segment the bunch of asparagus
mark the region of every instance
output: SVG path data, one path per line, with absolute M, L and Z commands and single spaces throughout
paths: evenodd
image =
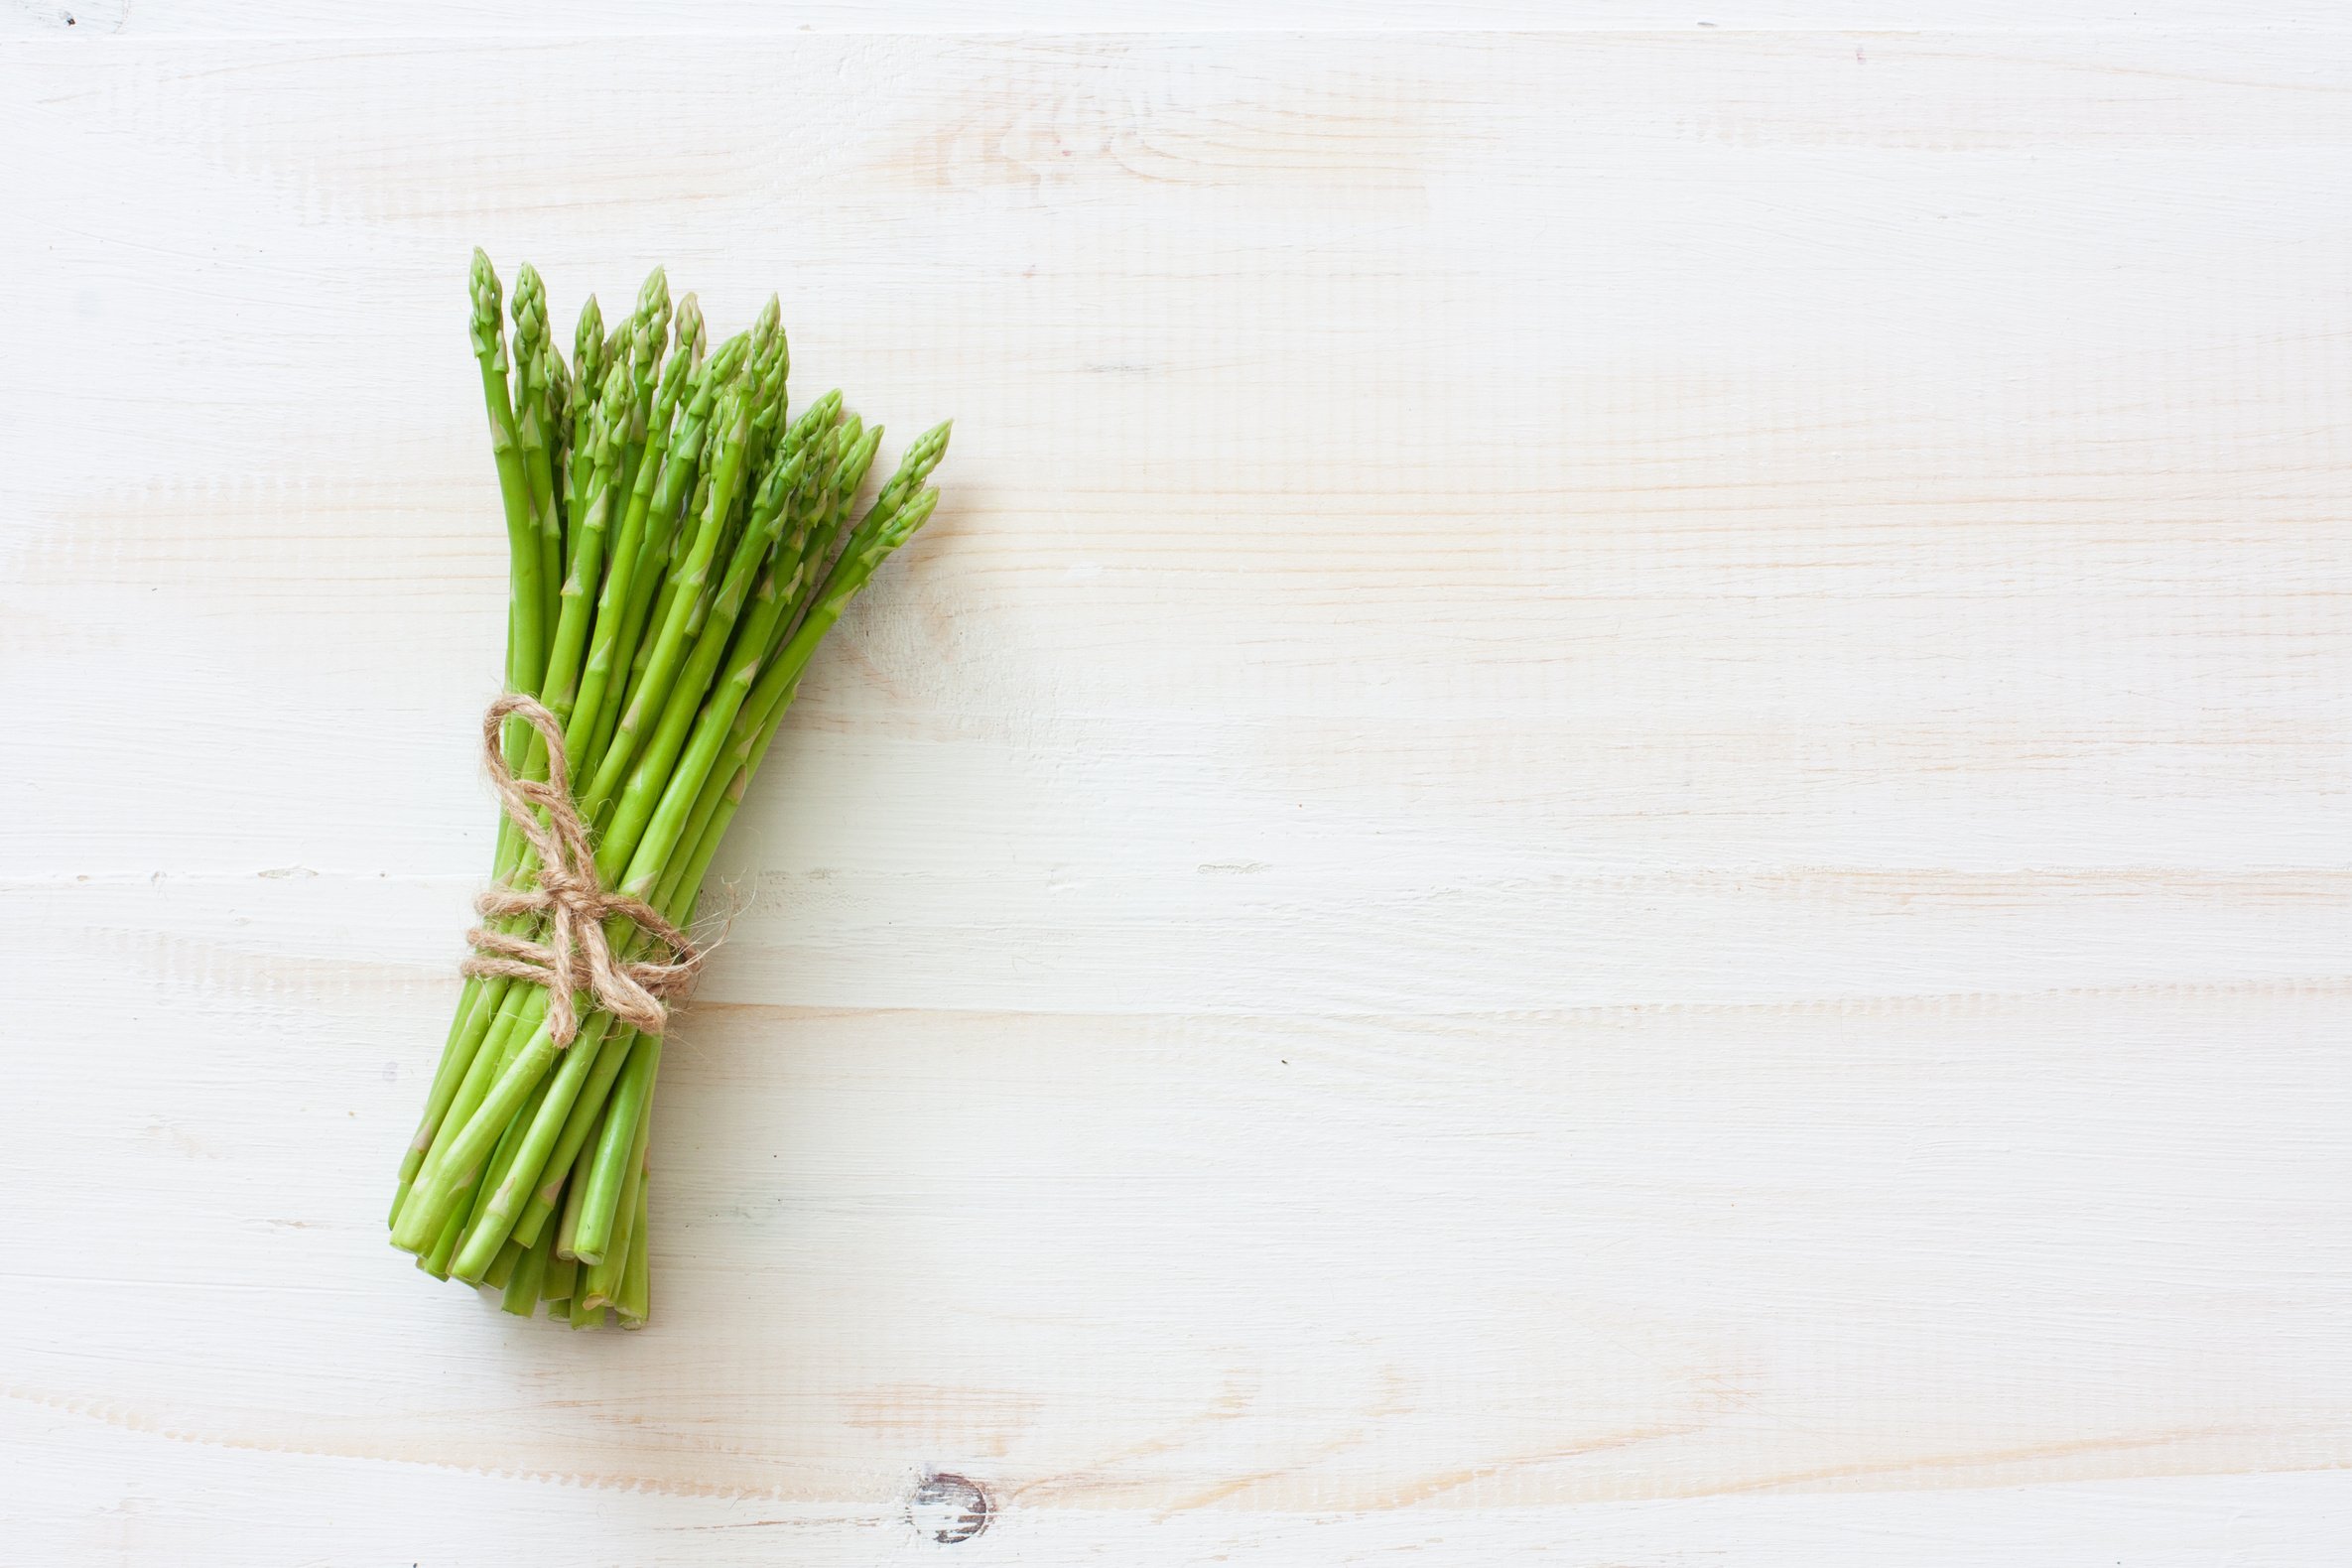
M 831 391 L 788 420 L 788 348 L 773 297 L 750 329 L 711 349 L 694 295 L 673 302 L 657 268 L 627 319 L 608 332 L 591 296 L 582 314 L 569 366 L 551 339 L 543 282 L 525 265 L 513 289 L 510 356 L 497 275 L 478 249 L 471 265 L 472 325 L 510 549 L 506 687 L 537 698 L 561 727 L 572 797 L 593 834 L 596 881 L 689 926 L 706 871 L 817 646 L 880 564 L 930 517 L 939 493 L 924 483 L 948 446 L 948 424 L 924 433 L 853 524 L 853 506 L 881 439 Z M 576 998 L 582 1021 L 568 1044 L 557 1041 L 545 986 L 510 978 L 471 978 L 464 985 L 419 1128 L 401 1163 L 391 1239 L 436 1276 L 499 1288 L 505 1310 L 529 1317 L 542 1301 L 576 1327 L 646 1322 L 650 1110 L 663 1041 Z M 549 745 L 525 719 L 509 718 L 498 740 L 507 769 L 526 781 L 550 778 Z M 501 822 L 492 873 L 501 883 L 530 886 L 538 860 L 516 823 Z M 604 935 L 621 958 L 646 951 L 647 934 L 615 915 Z M 508 917 L 508 934 L 531 937 L 533 917 Z

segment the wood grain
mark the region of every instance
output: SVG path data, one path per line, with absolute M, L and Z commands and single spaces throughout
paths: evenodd
M 0 54 L 13 327 L 0 491 L 0 974 L 11 989 L 13 1245 L 0 1260 L 6 1549 L 35 1562 L 1015 1562 L 2336 1563 L 2352 1540 L 2352 528 L 2345 515 L 2352 38 L 2182 5 L 2032 32 L 2016 9 L 1948 7 L 1941 33 L 1839 32 L 1885 10 L 1729 16 L 1711 30 L 1614 12 L 1573 33 L 973 37 L 801 33 L 714 10 L 704 30 L 616 46 L 613 16 L 515 10 L 485 49 L 427 7 L 389 36 L 323 7 L 132 6 L 111 38 L 20 25 Z M 458 933 L 494 822 L 471 736 L 497 673 L 502 545 L 458 311 L 474 242 L 612 301 L 658 258 L 725 323 L 781 288 L 801 386 L 841 385 L 901 435 L 955 414 L 948 505 L 829 645 L 725 859 L 742 912 L 666 1064 L 656 1150 L 657 1328 L 624 1340 L 512 1323 L 419 1277 L 382 1243 L 381 1208 L 453 993 Z M 940 1543 L 933 1474 L 971 1478 L 991 1511 L 968 1542 Z

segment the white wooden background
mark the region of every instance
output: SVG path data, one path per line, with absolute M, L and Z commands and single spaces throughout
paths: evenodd
M 44 0 L 0 27 L 0 980 L 7 989 L 0 1283 L 0 1561 L 30 1564 L 2341 1564 L 2352 1557 L 2352 16 L 2322 5 L 1856 0 L 1162 4 L 1120 25 L 1300 30 L 1109 34 L 1080 0 L 714 6 L 652 19 L 622 5 Z M 438 1048 L 493 815 L 471 738 L 499 666 L 502 541 L 461 313 L 473 243 L 620 303 L 655 259 L 729 324 L 781 289 L 804 396 L 838 382 L 897 434 L 958 417 L 940 517 L 829 645 L 724 861 L 750 903 L 665 1062 L 656 1148 L 656 1327 L 636 1338 L 522 1325 L 418 1274 L 382 1241 L 390 1172 Z M 996 1510 L 977 1539 L 941 1545 L 908 1502 L 934 1471 L 970 1477 Z

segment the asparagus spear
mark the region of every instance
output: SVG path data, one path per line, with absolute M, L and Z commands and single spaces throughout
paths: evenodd
M 604 324 L 597 298 L 592 293 L 585 299 L 575 329 L 575 348 L 572 369 L 576 386 L 583 389 L 600 389 L 608 359 Z
M 649 1255 L 648 1251 L 650 1168 L 643 1172 L 638 1183 L 634 1222 L 631 1230 L 627 1261 L 618 1293 L 613 1303 L 615 1313 L 623 1328 L 634 1329 L 643 1327 L 650 1314 Z
M 473 307 L 471 337 L 480 372 L 510 549 L 510 629 L 506 680 L 510 690 L 535 694 L 544 663 L 546 633 L 542 568 L 507 374 L 509 368 L 500 310 L 500 284 L 485 252 L 475 250 L 470 281 Z M 510 764 L 519 763 L 525 726 L 517 720 L 507 725 L 506 742 Z
M 599 1138 L 576 1152 L 558 1221 L 553 1228 L 555 1255 L 577 1263 L 576 1241 L 589 1170 L 600 1142 Z M 598 1106 L 593 1125 L 600 1130 L 607 1107 Z
M 550 1304 L 550 1316 L 568 1315 L 570 1301 L 575 1293 L 579 1266 L 577 1259 L 568 1259 L 558 1256 L 551 1257 L 544 1271 L 541 1289 L 542 1299 Z
M 585 428 L 588 476 L 583 490 L 584 510 L 574 531 L 578 539 L 559 596 L 560 608 L 541 698 L 560 723 L 570 716 L 578 688 L 592 615 L 603 578 L 604 544 L 619 491 L 617 472 L 628 426 L 631 379 L 626 366 L 608 368 L 599 404 Z M 545 742 L 535 729 L 526 760 L 526 777 L 546 778 Z
M 631 411 L 621 465 L 621 487 L 624 494 L 634 486 L 636 469 L 648 439 L 653 398 L 661 375 L 663 355 L 668 347 L 673 313 L 665 269 L 656 266 L 642 285 L 631 321 Z
M 592 1268 L 584 1283 L 591 1302 L 606 1299 L 617 1285 L 618 1267 L 607 1267 L 608 1244 L 616 1238 L 616 1215 L 633 1202 L 629 1176 L 640 1167 L 649 1126 L 649 1114 L 663 1043 L 659 1036 L 641 1036 L 615 1091 L 588 1176 L 581 1216 L 571 1243 L 576 1257 Z M 625 1263 L 625 1252 L 616 1260 Z
M 503 1290 L 508 1284 L 526 1249 L 518 1243 L 511 1242 L 500 1250 L 496 1258 L 484 1274 L 481 1283 L 493 1289 Z
M 554 422 L 554 374 L 549 365 L 554 353 L 549 339 L 544 284 L 536 270 L 526 263 L 519 267 L 511 307 L 514 321 L 517 436 L 530 488 L 533 520 L 538 536 L 545 622 L 552 626 L 556 609 L 555 594 L 565 570 L 563 519 L 557 508 L 555 449 L 562 443 Z
M 502 1310 L 525 1317 L 533 1316 L 538 1306 L 547 1268 L 553 1257 L 552 1240 L 543 1244 L 535 1244 L 527 1248 L 506 1283 L 502 1295 Z

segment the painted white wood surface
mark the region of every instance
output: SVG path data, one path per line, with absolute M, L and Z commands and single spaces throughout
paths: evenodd
M 803 32 L 978 34 L 1030 31 L 1148 34 L 1219 32 L 1690 32 L 1796 29 L 2009 34 L 2092 30 L 2157 34 L 2187 28 L 2226 28 L 2236 33 L 2288 31 L 2297 36 L 2352 28 L 2352 18 L 2321 0 L 680 0 L 651 7 L 626 0 L 512 0 L 491 10 L 460 0 L 407 0 L 396 6 L 329 0 L 8 0 L 0 24 L 21 37 L 102 36 L 144 38 L 534 38 L 595 36 L 792 35 Z
M 488 44 L 428 7 L 397 28 L 311 5 L 91 7 L 91 34 L 19 6 L 0 54 L 8 374 L 0 384 L 0 977 L 8 985 L 10 1246 L 0 1256 L 0 1559 L 37 1563 L 1305 1562 L 2341 1564 L 2352 1551 L 2352 37 L 2228 6 L 2114 6 L 2029 32 L 2030 7 L 1886 6 L 1750 9 L 1712 30 L 1631 6 L 1558 34 L 933 38 L 920 5 L 872 13 L 870 38 L 838 6 L 619 43 L 567 41 L 567 7 L 505 7 Z M 460 317 L 472 243 L 613 301 L 657 258 L 727 322 L 782 289 L 803 388 L 840 384 L 899 433 L 957 415 L 948 506 L 830 645 L 727 856 L 750 903 L 664 1065 L 653 1328 L 626 1339 L 517 1324 L 414 1273 L 380 1237 L 388 1175 L 437 1048 L 492 815 L 470 736 L 497 670 L 502 543 Z M 931 1471 L 971 1476 L 999 1509 L 978 1539 L 943 1547 L 905 1517 Z M 1344 27 L 1343 9 L 1299 4 L 1248 21 Z M 1085 25 L 1027 5 L 981 21 Z

